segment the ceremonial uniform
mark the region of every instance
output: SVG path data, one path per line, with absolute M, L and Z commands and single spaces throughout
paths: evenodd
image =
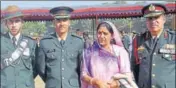
M 175 88 L 175 67 L 176 67 L 175 63 L 176 59 L 175 55 L 175 34 L 167 29 L 163 29 L 156 38 L 152 38 L 151 32 L 147 31 L 144 33 L 140 35 L 137 35 L 133 42 L 133 46 L 132 63 L 132 69 L 135 75 L 136 80 L 138 84 L 139 88 Z M 166 9 L 162 6 L 157 4 L 153 4 L 143 7 L 146 8 L 142 10 L 144 13 L 146 18 L 147 17 L 156 17 L 157 19 L 157 16 L 163 14 L 162 11 L 165 11 L 162 9 Z M 147 10 L 146 14 L 145 10 Z M 154 8 L 153 10 L 151 9 Z M 149 12 L 148 10 L 149 8 Z
M 23 17 L 25 16 L 17 6 L 13 5 L 12 6 L 8 6 L 7 9 L 4 10 L 6 14 L 2 20 L 6 25 L 9 30 L 7 31 L 10 31 L 5 34 L 1 34 L 1 71 L 1 88 L 34 88 L 34 78 L 36 77 L 37 73 L 36 69 L 35 68 L 35 62 L 36 58 L 37 46 L 36 41 L 31 38 L 27 36 L 22 35 L 21 33 L 23 21 Z
M 37 64 L 38 70 L 40 75 L 45 82 L 46 86 L 44 87 L 49 88 L 80 88 L 80 68 L 82 55 L 82 51 L 84 47 L 83 40 L 82 38 L 76 35 L 69 33 L 66 32 L 66 35 L 62 40 L 59 36 L 60 33 L 55 32 L 48 35 L 46 35 L 42 38 L 40 42 L 40 46 Z M 64 26 L 64 28 L 55 29 L 59 31 L 62 30 L 61 32 L 68 29 L 65 29 L 67 25 L 68 19 L 70 17 L 68 13 L 69 13 L 71 9 L 67 7 L 57 7 L 50 10 L 54 16 L 55 21 L 57 21 L 55 24 Z
M 36 42 L 32 39 L 29 37 L 21 35 L 18 42 L 17 47 L 14 47 L 14 46 L 10 37 L 7 33 L 6 35 L 1 36 L 1 88 L 34 88 L 34 78 L 37 74 L 37 72 L 35 68 L 36 46 Z M 16 54 L 15 52 L 22 41 L 27 40 L 28 42 L 27 46 L 24 51 L 22 55 L 21 55 L 14 61 L 11 60 L 11 58 L 15 58 L 13 57 L 17 56 L 17 52 Z

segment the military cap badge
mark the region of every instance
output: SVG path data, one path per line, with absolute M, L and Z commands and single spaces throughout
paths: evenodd
M 149 7 L 149 11 L 155 11 L 155 6 L 151 4 Z

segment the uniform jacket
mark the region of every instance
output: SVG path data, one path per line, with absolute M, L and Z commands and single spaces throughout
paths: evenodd
M 46 84 L 46 88 L 79 88 L 80 86 L 80 66 L 82 55 L 82 51 L 84 46 L 83 41 L 83 39 L 75 35 L 68 33 L 64 46 L 62 47 L 56 35 L 56 33 L 52 33 L 54 34 L 47 35 L 42 38 L 40 42 L 40 46 L 37 64 L 38 70 L 40 75 L 45 82 Z
M 19 59 L 18 59 L 12 63 L 12 64 L 8 66 L 3 69 L 1 69 L 1 88 L 34 88 L 34 78 L 37 74 L 35 67 L 36 47 L 36 42 L 32 39 L 29 37 L 22 35 L 21 34 L 19 40 L 17 44 L 18 46 L 22 40 L 22 39 L 26 39 L 28 40 L 28 44 L 27 47 L 29 50 L 30 51 L 25 51 L 30 55 L 24 54 L 22 54 Z M 12 41 L 10 38 L 9 34 L 8 33 L 4 35 L 1 35 L 1 63 L 3 63 L 3 61 L 7 58 L 2 58 L 4 57 L 11 56 L 12 52 L 14 52 L 16 48 L 13 46 Z
M 155 44 L 153 46 L 152 43 L 152 36 L 151 38 L 150 32 L 146 32 L 140 35 L 136 36 L 136 39 L 133 44 L 135 45 L 135 42 L 137 42 L 136 47 L 133 47 L 132 61 L 132 70 L 134 71 L 136 80 L 137 80 L 139 87 L 140 88 L 175 88 L 175 67 L 176 67 L 175 63 L 176 59 L 175 54 L 175 34 L 172 32 L 167 31 L 169 30 L 163 30 L 163 31 L 158 39 L 157 39 Z M 135 50 L 136 48 L 137 52 Z M 139 60 L 138 62 L 136 61 Z

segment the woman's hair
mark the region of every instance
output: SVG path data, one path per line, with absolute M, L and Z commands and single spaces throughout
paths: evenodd
M 114 33 L 112 28 L 108 23 L 104 22 L 103 22 L 99 24 L 97 28 L 97 32 L 98 31 L 100 27 L 106 27 L 107 29 L 111 34 L 112 36 L 113 34 Z
M 106 22 L 103 22 L 99 24 L 97 28 L 97 32 L 98 31 L 100 27 L 106 27 L 107 29 L 111 34 L 112 36 L 114 33 L 112 27 L 110 26 L 111 25 Z M 114 37 L 110 42 L 111 44 L 115 44 L 116 43 Z

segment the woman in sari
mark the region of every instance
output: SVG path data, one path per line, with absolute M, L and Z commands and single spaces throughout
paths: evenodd
M 104 21 L 99 24 L 97 28 L 97 39 L 91 47 L 84 50 L 83 57 L 82 69 L 81 76 L 81 88 L 119 88 L 119 83 L 117 80 L 117 79 L 124 78 L 131 82 L 132 80 L 132 76 L 130 68 L 129 56 L 123 45 L 118 31 L 115 26 L 111 22 L 107 21 Z M 130 83 L 132 87 L 130 88 L 137 88 L 132 84 L 134 83 Z

